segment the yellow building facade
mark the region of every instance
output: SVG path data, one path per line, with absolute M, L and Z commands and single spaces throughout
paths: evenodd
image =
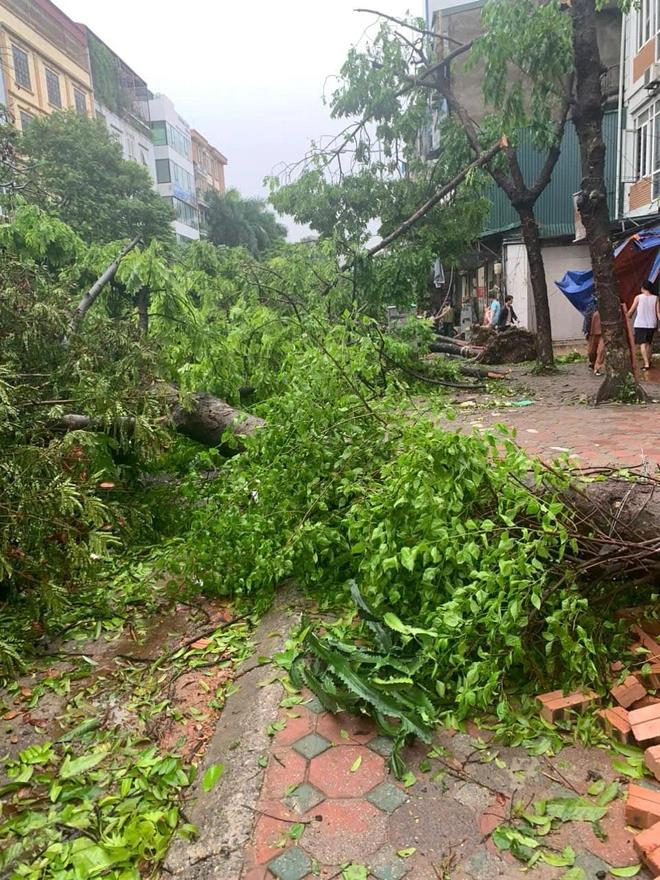
M 23 129 L 34 117 L 62 110 L 72 110 L 90 117 L 93 113 L 93 96 L 87 42 L 84 30 L 71 20 L 49 0 L 0 0 L 0 62 L 4 87 L 2 102 L 6 105 L 14 123 L 19 129 Z

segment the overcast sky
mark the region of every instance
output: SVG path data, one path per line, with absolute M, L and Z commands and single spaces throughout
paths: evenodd
M 179 113 L 228 157 L 227 183 L 248 197 L 263 194 L 262 181 L 280 162 L 291 163 L 304 155 L 310 141 L 337 130 L 321 100 L 328 76 L 338 71 L 349 47 L 357 42 L 375 17 L 354 12 L 354 7 L 369 6 L 400 17 L 409 10 L 416 15 L 423 15 L 423 0 L 283 0 L 272 2 L 265 0 L 187 0 L 180 3 L 155 0 L 55 0 L 72 19 L 85 23 L 147 81 L 152 91 L 163 92 L 173 100 Z

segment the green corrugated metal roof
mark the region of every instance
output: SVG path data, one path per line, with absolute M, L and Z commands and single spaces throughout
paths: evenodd
M 572 194 L 580 190 L 581 181 L 579 146 L 573 123 L 569 122 L 566 127 L 561 153 L 550 183 L 538 200 L 535 211 L 542 239 L 575 234 Z M 520 225 L 518 215 L 501 189 L 493 185 L 486 197 L 492 201 L 492 209 L 482 237 L 518 229 Z M 608 189 L 608 199 L 611 217 L 614 211 L 616 180 L 617 112 L 613 111 L 605 113 L 603 131 L 606 146 L 606 181 Z M 538 151 L 533 145 L 529 133 L 524 132 L 518 151 L 518 158 L 525 179 L 531 186 L 544 161 L 546 153 Z

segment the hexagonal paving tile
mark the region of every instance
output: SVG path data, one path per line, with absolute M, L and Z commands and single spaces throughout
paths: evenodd
M 310 699 L 305 701 L 303 705 L 309 710 L 315 714 L 319 715 L 324 713 L 325 709 L 319 699 L 315 695 Z
M 307 759 L 311 759 L 325 752 L 331 745 L 329 741 L 323 737 L 315 733 L 311 733 L 294 743 L 293 748 Z
M 309 781 L 317 788 L 334 798 L 349 798 L 360 797 L 384 779 L 384 760 L 363 746 L 355 745 L 338 746 L 314 758 L 311 762 L 309 770 Z
M 368 747 L 373 751 L 385 758 L 389 758 L 391 756 L 393 749 L 393 740 L 386 736 L 378 735 L 368 743 Z
M 375 868 L 371 868 L 371 872 L 377 880 L 401 880 L 406 874 L 408 869 L 402 860 L 395 856 L 391 862 L 382 864 Z
M 406 794 L 396 786 L 388 782 L 384 782 L 376 787 L 368 794 L 366 799 L 383 812 L 392 813 L 408 800 Z
M 379 850 L 386 844 L 387 834 L 388 816 L 369 803 L 361 799 L 327 799 L 317 806 L 313 812 L 318 819 L 306 826 L 303 841 L 305 851 L 322 865 L 339 865 L 345 862 L 353 861 L 364 864 L 370 861 L 370 854 Z
M 281 855 L 274 859 L 269 863 L 268 868 L 272 875 L 280 880 L 300 880 L 308 874 L 312 867 L 312 863 L 309 857 L 298 847 L 294 847 L 287 850 Z
M 296 788 L 289 796 L 284 799 L 285 804 L 298 813 L 303 814 L 314 808 L 325 799 L 325 795 L 313 786 L 308 783 L 303 783 Z

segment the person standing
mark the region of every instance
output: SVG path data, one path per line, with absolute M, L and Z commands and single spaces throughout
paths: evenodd
M 501 331 L 509 327 L 518 322 L 517 316 L 513 308 L 513 296 L 507 295 L 505 298 L 505 302 L 504 306 L 501 310 L 498 320 L 497 329 Z
M 489 324 L 492 328 L 496 328 L 498 326 L 501 310 L 501 306 L 499 298 L 499 291 L 495 286 L 489 293 Z
M 660 321 L 660 305 L 652 283 L 647 281 L 641 285 L 640 292 L 636 297 L 627 313 L 629 317 L 635 315 L 633 324 L 635 345 L 639 345 L 645 371 L 651 369 L 652 355 L 652 344 L 654 335 Z
M 601 321 L 599 312 L 597 309 L 591 313 L 588 337 L 588 355 L 589 365 L 596 376 L 601 376 L 605 361 L 605 346 L 602 334 Z

